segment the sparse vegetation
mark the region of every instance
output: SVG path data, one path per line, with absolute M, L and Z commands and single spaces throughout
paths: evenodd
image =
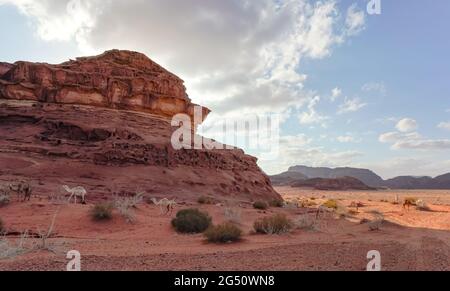
M 294 225 L 292 221 L 288 219 L 286 215 L 278 214 L 273 216 L 260 219 L 254 222 L 254 229 L 257 233 L 266 234 L 281 234 L 289 232 L 293 227 Z
M 103 221 L 112 219 L 113 204 L 111 203 L 104 203 L 106 202 L 97 204 L 92 208 L 91 213 L 91 217 L 96 221 Z
M 329 199 L 331 200 L 326 201 L 323 205 L 324 206 L 331 209 L 337 210 L 338 208 L 338 202 L 335 200 Z
M 202 196 L 198 198 L 197 202 L 200 204 L 211 205 L 215 203 L 214 199 L 210 197 L 206 196 Z
M 315 219 L 309 215 L 307 214 L 305 214 L 298 217 L 298 218 L 294 220 L 294 224 L 297 229 L 305 230 L 310 231 L 314 231 L 318 229 L 318 226 L 317 219 Z
M 284 206 L 283 200 L 275 199 L 271 201 L 270 201 L 269 205 L 272 207 L 281 208 Z
M 141 203 L 144 199 L 144 193 L 140 192 L 137 193 L 131 197 L 116 197 L 114 203 L 115 208 L 117 209 L 121 216 L 125 218 L 125 219 L 128 223 L 132 223 L 136 220 L 133 211 L 133 209 L 137 208 L 137 205 Z
M 197 209 L 185 209 L 180 211 L 176 214 L 176 218 L 172 219 L 172 225 L 177 232 L 184 233 L 201 233 L 210 227 L 212 220 L 208 213 L 201 211 Z
M 370 213 L 374 216 L 374 219 L 369 222 L 369 230 L 372 231 L 377 231 L 381 229 L 382 224 L 384 221 L 384 214 L 380 212 L 375 210 Z
M 6 206 L 7 205 L 11 202 L 10 195 L 6 193 L 0 193 L 0 207 Z
M 224 216 L 227 221 L 235 223 L 241 223 L 241 211 L 239 208 L 233 207 L 226 207 L 224 210 Z
M 220 243 L 235 242 L 240 240 L 242 233 L 241 229 L 234 224 L 230 222 L 226 222 L 224 223 L 216 226 L 212 226 L 206 230 L 204 234 L 208 241 L 214 243 Z
M 268 209 L 268 204 L 266 202 L 262 201 L 257 201 L 253 203 L 253 207 L 256 209 L 260 210 L 264 210 Z

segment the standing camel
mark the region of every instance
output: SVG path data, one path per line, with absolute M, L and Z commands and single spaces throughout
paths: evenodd
M 64 184 L 63 189 L 66 191 L 71 194 L 71 195 L 68 200 L 69 203 L 73 196 L 75 200 L 75 205 L 77 202 L 77 197 L 80 197 L 82 202 L 82 204 L 86 204 L 85 199 L 87 192 L 84 188 L 80 186 L 72 188 L 71 188 Z
M 23 199 L 22 202 L 29 201 L 30 201 L 32 193 L 32 188 L 30 184 L 25 182 L 17 182 L 19 183 L 15 183 L 9 184 L 9 190 L 13 192 L 16 192 L 19 197 L 19 201 L 21 196 L 23 195 Z
M 159 201 L 158 201 L 154 198 L 151 199 L 151 200 L 155 205 L 159 205 L 161 214 L 163 214 L 165 215 L 169 213 L 172 213 L 176 204 L 176 201 L 174 200 L 170 200 L 166 198 L 164 198 Z M 164 213 L 163 213 L 165 208 L 166 212 Z

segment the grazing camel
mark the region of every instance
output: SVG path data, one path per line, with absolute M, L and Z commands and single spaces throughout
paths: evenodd
M 9 184 L 9 188 L 11 190 L 9 191 L 16 192 L 19 197 L 19 201 L 21 196 L 23 195 L 23 198 L 22 202 L 29 201 L 31 200 L 32 188 L 30 184 L 25 182 L 20 182 L 16 183 L 13 183 Z
M 158 201 L 154 198 L 151 199 L 151 200 L 155 205 L 159 205 L 161 214 L 167 215 L 170 211 L 170 215 L 172 213 L 176 204 L 177 204 L 175 200 L 170 200 L 166 198 L 164 198 L 159 201 Z M 165 208 L 166 212 L 164 213 L 163 213 Z
M 404 204 L 403 202 L 403 207 L 405 210 L 407 206 L 408 211 L 410 210 L 410 206 L 414 206 L 416 205 L 416 201 L 411 199 L 405 199 Z
M 72 188 L 68 187 L 67 185 L 63 185 L 63 189 L 69 193 L 71 194 L 71 195 L 68 200 L 69 203 L 73 196 L 75 200 L 75 205 L 77 202 L 77 197 L 80 197 L 82 202 L 82 204 L 86 204 L 85 199 L 87 192 L 84 188 L 80 186 Z

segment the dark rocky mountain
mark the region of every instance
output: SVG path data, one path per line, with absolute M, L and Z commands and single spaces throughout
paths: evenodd
M 380 187 L 384 186 L 384 182 L 382 178 L 373 172 L 369 170 L 365 169 L 349 168 L 334 168 L 336 169 L 322 167 L 318 168 L 302 166 L 296 166 L 290 168 L 288 172 L 297 172 L 302 174 L 310 178 L 320 178 L 333 179 L 343 177 L 351 177 L 355 178 L 359 180 L 365 184 L 371 187 Z
M 345 167 L 339 168 L 335 168 L 298 166 L 290 167 L 287 172 L 271 177 L 272 183 L 279 186 L 286 185 L 300 185 L 305 183 L 304 180 L 317 178 L 326 179 L 335 179 L 345 177 L 351 177 L 357 179 L 364 184 L 372 188 L 410 189 L 450 189 L 450 173 L 439 176 L 434 178 L 430 177 L 424 177 L 402 176 L 386 180 L 384 180 L 371 170 Z
M 355 178 L 351 177 L 341 177 L 339 178 L 328 179 L 326 178 L 315 178 L 304 180 L 299 180 L 291 184 L 292 187 L 310 187 L 319 190 L 334 190 L 338 191 L 355 190 L 376 190 L 373 188 L 368 186 L 359 180 Z

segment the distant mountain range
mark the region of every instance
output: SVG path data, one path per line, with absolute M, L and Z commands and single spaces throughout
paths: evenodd
M 387 180 L 384 180 L 371 170 L 345 167 L 341 168 L 311 167 L 303 166 L 293 166 L 286 172 L 271 177 L 272 183 L 275 185 L 297 185 L 306 184 L 302 181 L 318 178 L 325 179 L 335 179 L 347 177 L 355 178 L 370 187 L 377 188 L 406 189 L 450 189 L 450 173 L 439 176 L 434 178 L 430 177 L 424 177 L 402 176 Z

